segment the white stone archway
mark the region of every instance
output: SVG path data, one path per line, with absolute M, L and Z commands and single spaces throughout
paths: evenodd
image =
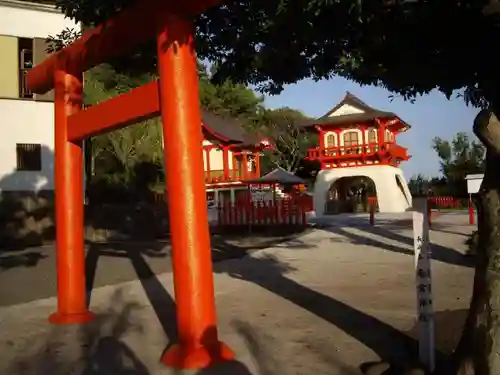
M 380 213 L 399 213 L 404 212 L 412 206 L 412 198 L 401 170 L 393 166 L 381 165 L 374 165 L 372 166 L 365 166 L 329 169 L 321 170 L 316 179 L 314 193 L 314 206 L 316 215 L 324 215 L 328 191 L 335 182 L 341 178 L 346 177 L 365 176 L 373 180 L 377 194 L 378 205 Z

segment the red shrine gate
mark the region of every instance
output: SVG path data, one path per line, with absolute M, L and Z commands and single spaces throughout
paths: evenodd
M 178 343 L 167 350 L 162 356 L 162 361 L 168 365 L 181 368 L 199 368 L 233 357 L 231 350 L 219 341 L 217 331 L 211 256 L 202 150 L 202 135 L 192 17 L 220 1 L 216 0 L 188 0 L 182 1 L 140 0 L 109 21 L 88 32 L 69 46 L 51 55 L 42 63 L 31 70 L 27 77 L 29 89 L 40 95 L 55 88 L 55 146 L 56 240 L 58 284 L 58 310 L 48 319 L 53 323 L 82 323 L 92 320 L 94 316 L 87 310 L 85 285 L 82 140 L 87 137 L 125 126 L 161 114 L 163 124 L 167 190 L 169 197 L 173 271 L 174 278 L 178 333 Z M 159 81 L 151 83 L 82 111 L 82 73 L 112 57 L 128 52 L 134 46 L 153 36 L 157 39 Z

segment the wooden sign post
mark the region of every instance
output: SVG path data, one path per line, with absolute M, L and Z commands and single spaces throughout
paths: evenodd
M 423 199 L 419 202 L 415 202 L 413 216 L 414 247 L 417 301 L 417 308 L 419 340 L 419 359 L 429 372 L 433 371 L 435 367 L 435 340 L 432 289 L 431 266 L 431 261 L 427 205 L 427 201 Z

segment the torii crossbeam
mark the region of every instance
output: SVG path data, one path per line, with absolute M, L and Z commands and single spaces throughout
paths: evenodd
M 90 31 L 67 47 L 51 55 L 27 74 L 28 89 L 39 95 L 55 88 L 55 190 L 58 309 L 48 320 L 53 323 L 86 323 L 95 316 L 87 309 L 85 283 L 83 185 L 83 159 L 82 140 L 89 136 L 129 125 L 134 122 L 161 114 L 164 137 L 166 180 L 168 195 L 178 333 L 178 343 L 167 350 L 161 357 L 165 364 L 179 368 L 202 368 L 220 361 L 234 358 L 231 350 L 218 339 L 215 308 L 210 239 L 208 225 L 202 149 L 202 137 L 194 38 L 193 18 L 221 0 L 141 0 L 118 14 L 112 19 Z M 148 84 L 85 110 L 81 110 L 83 90 L 82 76 L 85 71 L 109 59 L 126 53 L 136 45 L 150 38 L 156 38 L 157 44 L 159 81 Z

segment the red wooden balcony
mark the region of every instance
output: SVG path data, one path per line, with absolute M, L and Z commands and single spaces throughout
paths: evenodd
M 307 155 L 307 159 L 312 160 L 329 161 L 339 160 L 337 161 L 358 159 L 365 160 L 388 157 L 401 161 L 404 160 L 408 160 L 410 156 L 408 154 L 407 149 L 393 142 L 386 142 L 382 144 L 374 143 L 370 144 L 334 147 L 309 149 Z
M 259 178 L 260 174 L 256 172 L 248 172 L 244 175 L 241 171 L 237 170 L 229 170 L 227 176 L 224 175 L 224 170 L 212 170 L 205 172 L 205 182 L 208 184 L 213 184 L 232 183 L 254 179 Z

